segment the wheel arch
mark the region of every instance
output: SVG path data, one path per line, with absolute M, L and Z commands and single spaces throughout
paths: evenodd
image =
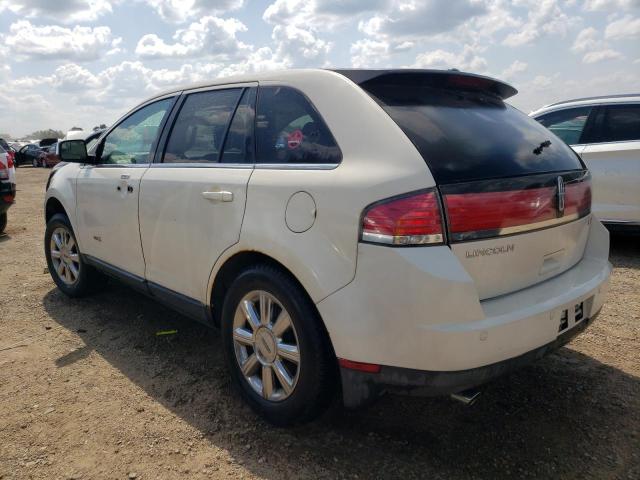
M 264 264 L 270 265 L 282 271 L 294 281 L 308 299 L 309 303 L 315 311 L 330 344 L 332 343 L 326 326 L 309 292 L 295 274 L 282 263 L 273 257 L 265 253 L 254 250 L 242 250 L 234 253 L 224 260 L 220 266 L 214 273 L 209 296 L 211 316 L 213 323 L 216 327 L 220 327 L 220 316 L 225 295 L 229 287 L 235 278 L 245 269 L 253 265 Z
M 61 201 L 55 197 L 51 197 L 46 201 L 45 210 L 45 223 L 48 223 L 51 218 L 56 214 L 60 213 L 66 215 L 68 219 L 70 217 Z

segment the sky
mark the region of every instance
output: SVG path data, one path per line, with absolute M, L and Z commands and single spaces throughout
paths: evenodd
M 18 137 L 46 127 L 66 131 L 75 125 L 89 130 L 100 123 L 111 124 L 132 107 L 157 92 L 178 85 L 240 73 L 287 68 L 401 68 L 452 68 L 496 77 L 514 85 L 520 92 L 509 102 L 527 113 L 551 102 L 584 96 L 640 92 L 640 0 L 126 0 L 0 0 L 0 131 Z

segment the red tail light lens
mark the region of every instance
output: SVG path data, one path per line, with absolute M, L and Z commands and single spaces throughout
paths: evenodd
M 9 151 L 8 153 L 7 151 L 8 164 L 8 168 L 12 168 L 14 166 L 14 162 L 15 152 L 11 151 Z
M 7 167 L 1 159 L 0 162 L 0 179 L 8 179 L 9 177 L 9 173 Z
M 363 214 L 361 241 L 393 245 L 418 245 L 443 243 L 443 228 L 439 202 L 436 192 L 432 190 L 418 193 L 398 198 L 392 198 L 370 206 Z
M 518 190 L 491 192 L 451 194 L 444 193 L 443 199 L 446 206 L 450 237 L 451 241 L 458 241 L 510 234 L 546 227 L 574 220 L 589 213 L 591 205 L 591 186 L 589 177 L 578 182 L 566 184 L 564 195 L 564 208 L 560 207 L 561 203 L 558 187 L 547 187 Z

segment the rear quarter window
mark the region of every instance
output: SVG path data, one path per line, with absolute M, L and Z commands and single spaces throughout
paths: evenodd
M 375 83 L 361 85 L 381 106 L 400 127 L 415 146 L 429 167 L 437 182 L 443 184 L 579 169 L 584 168 L 576 154 L 561 140 L 533 119 L 493 95 L 477 92 L 416 86 Z
M 340 162 L 342 157 L 341 152 L 330 130 L 315 108 L 301 92 L 289 87 L 268 86 L 259 88 L 257 107 L 256 128 L 256 142 L 257 150 L 256 163 L 301 164 L 336 164 Z

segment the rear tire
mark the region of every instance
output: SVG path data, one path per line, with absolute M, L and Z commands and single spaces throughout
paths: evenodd
M 321 414 L 330 404 L 335 390 L 337 369 L 335 355 L 315 307 L 303 290 L 288 274 L 271 265 L 263 264 L 248 268 L 233 281 L 225 297 L 221 322 L 224 351 L 232 382 L 242 397 L 254 411 L 272 424 L 282 426 L 309 421 Z
M 0 214 L 0 234 L 4 232 L 5 229 L 7 224 L 8 218 L 7 212 L 3 212 L 5 213 Z
M 78 245 L 71 225 L 67 216 L 63 214 L 55 214 L 47 223 L 44 240 L 45 244 L 45 254 L 50 275 L 60 290 L 69 297 L 82 297 L 93 291 L 99 285 L 100 275 L 93 267 L 86 264 Z

